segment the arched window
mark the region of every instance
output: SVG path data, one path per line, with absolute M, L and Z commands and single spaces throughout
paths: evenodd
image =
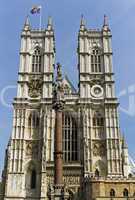
M 77 125 L 75 117 L 74 117 L 70 115 L 63 114 L 63 158 L 65 162 L 72 161 L 77 161 L 78 159 L 78 155 L 77 138 Z
M 40 48 L 38 47 L 37 46 L 32 56 L 32 72 L 41 72 L 41 60 L 42 60 Z
M 31 182 L 30 183 L 31 189 L 36 189 L 36 170 L 34 168 L 31 172 Z
M 112 189 L 110 191 L 110 197 L 115 197 L 115 191 L 116 190 Z
M 125 188 L 123 192 L 123 196 L 126 197 L 128 197 L 128 190 Z
M 94 48 L 92 51 L 91 58 L 91 71 L 93 72 L 97 72 L 95 73 L 100 72 L 101 72 L 101 54 L 99 49 L 98 48 Z

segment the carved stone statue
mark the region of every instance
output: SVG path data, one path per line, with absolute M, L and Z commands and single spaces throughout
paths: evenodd
M 61 79 L 60 80 L 62 79 L 62 74 L 61 67 L 60 63 L 57 63 L 57 80 Z
M 64 103 L 64 86 L 62 82 L 62 77 L 61 66 L 58 62 L 57 65 L 57 74 L 56 83 L 54 83 L 53 92 L 53 105 L 54 105 L 53 107 L 57 109 L 60 108 L 62 108 Z

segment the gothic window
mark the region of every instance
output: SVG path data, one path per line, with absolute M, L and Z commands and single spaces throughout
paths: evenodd
M 112 189 L 110 191 L 110 197 L 115 197 L 115 191 L 116 190 Z
M 63 157 L 65 162 L 72 161 L 77 161 L 78 159 L 78 155 L 77 138 L 77 125 L 76 120 L 73 116 L 69 115 L 63 114 Z
M 97 48 L 96 48 L 92 50 L 91 59 L 91 71 L 93 72 L 97 72 L 95 73 L 100 72 L 101 72 L 101 54 L 99 49 Z
M 125 188 L 123 192 L 123 196 L 126 197 L 128 197 L 128 190 Z
M 36 172 L 34 168 L 31 172 L 31 179 L 30 183 L 31 189 L 35 189 L 36 187 Z
M 41 72 L 41 58 L 42 60 L 41 52 L 39 47 L 35 47 L 37 48 L 35 49 L 33 54 L 32 57 L 32 72 Z

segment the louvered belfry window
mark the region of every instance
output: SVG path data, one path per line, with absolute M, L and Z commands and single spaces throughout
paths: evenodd
M 35 49 L 33 54 L 32 57 L 32 72 L 36 73 L 37 72 L 41 72 L 41 60 L 42 60 L 40 48 L 39 47 L 35 47 L 37 48 Z

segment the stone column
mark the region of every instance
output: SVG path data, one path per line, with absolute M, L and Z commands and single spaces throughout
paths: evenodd
M 64 93 L 62 81 L 62 77 L 61 68 L 60 64 L 57 64 L 57 75 L 56 84 L 54 85 L 53 104 L 53 108 L 55 111 L 55 126 L 54 151 L 54 183 L 53 187 L 50 187 L 49 190 L 49 198 L 52 200 L 64 200 L 68 199 L 69 195 L 63 183 L 63 159 L 62 140 L 62 114 L 64 107 Z
M 62 153 L 63 155 L 62 150 L 62 112 L 61 105 L 59 108 L 59 106 L 57 107 L 55 113 L 56 111 L 55 127 L 55 132 L 54 149 L 54 158 L 55 166 L 55 170 L 54 175 L 55 173 L 54 180 L 54 184 L 57 185 L 62 185 L 63 183 L 63 164 Z

